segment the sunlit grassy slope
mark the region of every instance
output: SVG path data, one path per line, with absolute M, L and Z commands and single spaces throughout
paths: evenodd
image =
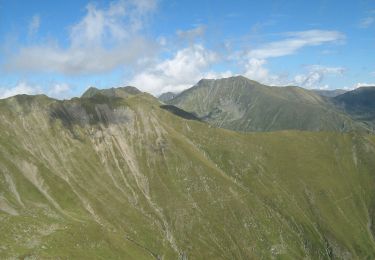
M 97 93 L 88 98 L 58 101 L 42 96 L 19 96 L 0 101 L 0 258 L 23 257 L 74 259 L 285 259 L 375 258 L 375 248 L 373 224 L 375 200 L 375 140 L 373 136 L 327 132 L 307 132 L 293 131 L 244 134 L 212 127 L 202 122 L 180 118 L 166 109 L 161 109 L 159 101 L 147 94 L 131 94 L 124 98 Z

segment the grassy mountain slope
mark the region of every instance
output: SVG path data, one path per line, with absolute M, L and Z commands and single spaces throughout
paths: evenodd
M 122 98 L 97 94 L 89 98 L 58 101 L 42 96 L 18 96 L 0 101 L 0 258 L 15 257 L 101 259 L 258 259 L 280 258 L 293 259 L 366 258 L 375 258 L 374 226 L 374 205 L 375 140 L 374 136 L 320 132 L 316 133 L 293 131 L 266 133 L 238 133 L 209 126 L 196 120 L 186 120 L 160 107 L 160 103 L 150 95 L 138 94 Z
M 355 122 L 347 115 L 338 110 L 325 98 L 313 92 L 297 87 L 273 87 L 262 85 L 241 76 L 215 80 L 202 80 L 195 86 L 183 92 L 173 99 L 167 102 L 185 110 L 194 113 L 199 117 L 216 126 L 233 130 L 248 131 L 268 131 L 292 129 L 301 130 L 319 131 L 323 130 L 330 131 L 347 131 L 364 128 L 359 123 Z
M 334 98 L 335 103 L 354 118 L 359 121 L 363 121 L 370 125 L 374 128 L 375 126 L 375 87 L 361 87 L 351 91 L 345 93 Z

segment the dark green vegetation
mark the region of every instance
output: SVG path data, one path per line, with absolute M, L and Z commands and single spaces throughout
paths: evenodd
M 266 86 L 241 76 L 215 80 L 201 80 L 193 87 L 183 92 L 167 102 L 168 103 L 195 114 L 200 118 L 215 126 L 240 131 L 264 131 L 287 130 L 332 131 L 346 132 L 355 130 L 358 131 L 369 131 L 368 127 L 365 123 L 356 120 L 340 108 L 329 98 L 299 87 L 290 86 L 286 87 L 274 87 Z
M 289 131 L 266 133 L 239 133 L 212 127 L 202 122 L 184 119 L 169 109 L 162 109 L 158 100 L 147 94 L 125 91 L 124 97 L 91 90 L 91 94 L 68 101 L 57 101 L 44 96 L 18 96 L 0 101 L 0 258 L 105 259 L 263 259 L 277 258 L 292 259 L 319 259 L 346 258 L 373 259 L 375 255 L 374 227 L 375 207 L 375 136 L 356 133 L 314 132 Z M 301 97 L 316 111 L 320 111 L 321 99 L 298 88 L 289 88 L 291 97 Z M 287 95 L 278 93 L 270 105 L 277 101 L 284 104 L 280 96 Z M 336 120 L 348 120 L 340 114 Z

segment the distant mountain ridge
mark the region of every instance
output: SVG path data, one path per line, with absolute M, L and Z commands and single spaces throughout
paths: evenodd
M 348 90 L 338 89 L 333 90 L 317 89 L 312 89 L 312 91 L 322 96 L 328 97 L 332 98 L 345 93 L 349 91 Z
M 366 131 L 367 129 L 365 125 L 352 119 L 349 115 L 339 109 L 331 102 L 329 98 L 299 87 L 290 86 L 284 87 L 273 87 L 264 85 L 241 76 L 213 80 L 204 79 L 200 81 L 193 87 L 184 91 L 172 99 L 165 102 L 176 106 L 189 112 L 193 113 L 203 120 L 215 126 L 240 131 L 270 131 L 294 129 L 296 130 L 319 131 L 338 131 L 343 132 L 355 130 Z
M 345 93 L 341 95 L 337 96 L 333 99 L 337 106 L 341 108 L 350 115 L 357 120 L 365 122 L 374 128 L 375 126 L 375 87 L 361 87 L 354 90 Z
M 161 101 L 164 102 L 166 102 L 172 99 L 178 95 L 177 93 L 171 92 L 167 92 L 162 94 L 157 98 Z
M 135 87 L 131 86 L 125 86 L 127 87 L 122 87 L 103 89 L 98 89 L 94 87 L 89 88 L 83 93 L 81 97 L 84 98 L 89 98 L 94 96 L 95 95 L 99 94 L 104 95 L 110 97 L 121 97 L 125 98 L 129 96 L 130 95 L 134 95 L 142 93 L 140 90 Z

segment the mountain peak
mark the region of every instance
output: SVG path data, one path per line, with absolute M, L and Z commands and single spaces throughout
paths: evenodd
M 225 77 L 227 78 L 211 79 L 206 79 L 204 78 L 199 81 L 196 85 L 197 86 L 205 86 L 209 85 L 209 86 L 213 85 L 220 84 L 223 86 L 228 86 L 232 87 L 237 85 L 240 86 L 264 86 L 264 85 L 254 80 L 253 80 L 241 75 L 234 75 L 236 76 Z
M 206 78 L 201 79 L 198 83 L 201 82 L 210 82 L 226 80 L 244 80 L 248 81 L 257 82 L 255 81 L 250 79 L 244 76 L 240 75 L 234 75 L 236 76 L 231 76 L 227 77 L 214 79 Z
M 350 119 L 347 115 L 335 110 L 330 103 L 314 92 L 296 86 L 280 87 L 267 86 L 242 76 L 234 76 L 226 78 L 213 80 L 206 79 L 202 79 L 193 87 L 183 92 L 167 102 L 169 104 L 174 105 L 186 111 L 196 114 L 199 118 L 216 126 L 233 130 L 250 131 L 301 130 L 319 131 L 322 130 L 349 131 L 353 129 L 362 128 Z
M 95 87 L 91 87 L 86 90 L 81 97 L 84 98 L 89 98 L 94 96 L 98 94 L 101 94 L 110 97 L 118 97 L 125 98 L 132 95 L 136 95 L 142 93 L 140 90 L 135 87 L 131 86 L 124 86 L 126 87 L 122 87 L 103 89 L 98 89 Z

